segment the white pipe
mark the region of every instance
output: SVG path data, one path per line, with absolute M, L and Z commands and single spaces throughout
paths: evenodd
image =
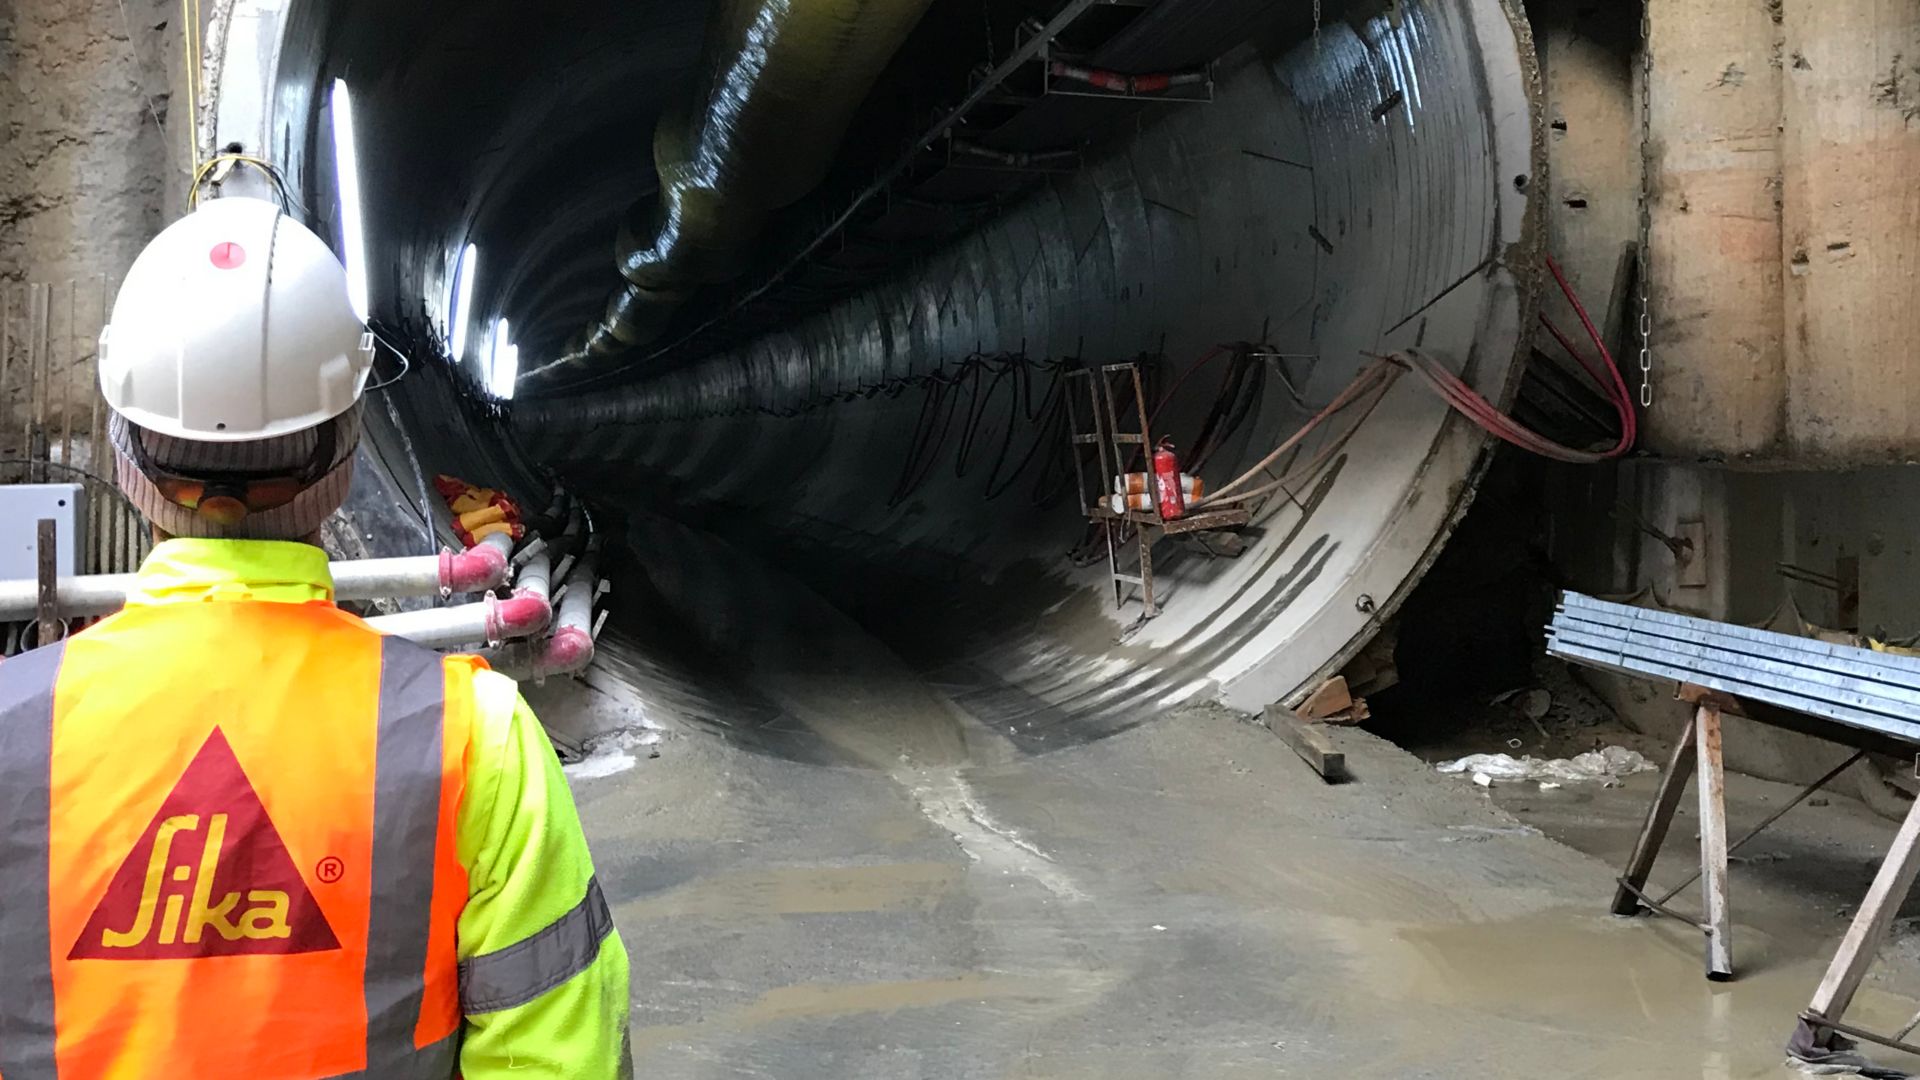
M 487 641 L 491 622 L 488 601 L 445 608 L 438 608 L 373 617 L 366 620 L 368 624 L 383 633 L 408 639 L 429 648 L 446 649 Z
M 433 648 L 448 648 L 529 637 L 546 629 L 553 622 L 553 609 L 549 597 L 550 583 L 549 556 L 543 552 L 530 559 L 519 573 L 516 589 L 511 598 L 499 599 L 489 593 L 485 600 L 477 603 L 368 618 L 367 623 L 385 633 L 403 637 Z
M 489 595 L 485 600 L 476 603 L 367 618 L 367 624 L 383 633 L 406 638 L 429 648 L 444 649 L 528 637 L 545 629 L 551 623 L 551 609 L 545 597 L 529 594 L 502 600 Z
M 519 571 L 515 579 L 515 595 L 532 595 L 547 599 L 550 595 L 550 556 L 543 551 L 526 561 Z
M 459 592 L 481 592 L 505 582 L 512 540 L 504 534 L 494 534 L 466 552 L 444 552 L 438 555 L 339 561 L 330 564 L 337 601 L 355 601 Z M 63 618 L 103 615 L 119 610 L 136 582 L 134 573 L 65 577 L 56 582 L 56 614 Z M 0 580 L 0 622 L 22 621 L 37 616 L 37 583 L 33 580 Z
M 581 556 L 566 580 L 565 594 L 559 603 L 554 622 L 556 632 L 572 627 L 591 634 L 592 606 L 600 582 L 597 573 L 597 554 L 591 546 Z

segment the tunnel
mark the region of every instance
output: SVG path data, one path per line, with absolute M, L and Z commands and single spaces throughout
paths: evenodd
M 343 236 L 335 80 L 351 87 L 372 319 L 387 345 L 369 406 L 369 439 L 350 509 L 371 553 L 432 551 L 435 473 L 503 486 L 535 504 L 564 487 L 613 543 L 611 615 L 591 681 L 636 707 L 775 735 L 835 710 L 966 715 L 1034 751 L 1115 731 L 1183 702 L 1213 699 L 1246 711 L 1298 696 L 1361 649 L 1413 588 L 1469 505 L 1489 455 L 1485 437 L 1414 380 L 1383 375 L 1379 356 L 1417 347 L 1499 405 L 1516 393 L 1536 308 L 1544 154 L 1533 48 L 1517 5 L 1495 0 L 1032 2 L 841 3 L 826 48 L 885 30 L 856 60 L 823 61 L 781 113 L 729 126 L 779 74 L 797 8 L 774 0 L 578 0 L 537 9 L 496 0 L 239 4 L 226 30 L 210 121 L 222 144 L 264 145 L 330 240 Z M 1145 619 L 1130 547 L 1110 558 L 1085 504 L 1113 478 L 1073 436 L 1103 367 L 1139 370 L 1154 437 L 1169 437 L 1205 485 L 1265 489 L 1237 530 L 1165 540 L 1152 552 L 1158 614 Z M 767 194 L 748 211 L 724 200 L 707 227 L 729 235 L 680 278 L 636 278 L 649 238 L 701 227 L 666 194 L 687 168 L 712 166 Z M 518 386 L 486 385 L 500 319 L 519 353 Z M 829 751 L 885 759 L 902 747 L 855 732 Z

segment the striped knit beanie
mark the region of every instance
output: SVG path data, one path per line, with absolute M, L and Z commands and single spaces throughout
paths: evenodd
M 168 500 L 140 470 L 130 446 L 134 438 L 153 461 L 187 477 L 199 472 L 272 474 L 297 470 L 307 462 L 319 439 L 320 428 L 257 441 L 215 442 L 178 439 L 138 427 L 117 413 L 111 414 L 110 439 L 116 453 L 116 483 L 148 519 L 161 530 L 176 537 L 303 540 L 317 532 L 328 517 L 344 503 L 351 480 L 353 459 L 361 428 L 359 404 L 329 422 L 335 426 L 335 453 L 329 472 L 285 506 L 250 514 L 232 526 L 222 525 Z

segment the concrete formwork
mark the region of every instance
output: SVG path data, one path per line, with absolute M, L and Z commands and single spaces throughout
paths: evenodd
M 1806 463 L 1908 461 L 1920 456 L 1920 382 L 1912 376 L 1916 341 L 1920 341 L 1920 101 L 1920 1 L 1903 0 L 1787 0 L 1783 7 L 1786 52 L 1783 161 L 1786 345 L 1791 456 Z
M 1647 449 L 1670 457 L 1757 465 L 1837 467 L 1910 460 L 1920 451 L 1920 390 L 1888 370 L 1905 371 L 1920 324 L 1920 202 L 1911 180 L 1920 161 L 1920 4 L 1842 0 L 1653 0 L 1650 9 L 1654 183 L 1651 244 L 1656 396 L 1647 416 Z
M 1655 401 L 1646 414 L 1646 448 L 1683 458 L 1741 459 L 1778 451 L 1782 439 L 1786 391 L 1780 294 L 1782 277 L 1780 211 L 1780 93 L 1776 22 L 1764 0 L 1651 0 L 1648 45 L 1655 59 L 1651 80 L 1651 142 L 1655 173 L 1651 211 L 1650 280 L 1655 348 Z

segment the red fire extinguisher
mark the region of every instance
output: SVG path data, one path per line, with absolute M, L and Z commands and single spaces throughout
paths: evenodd
M 1153 465 L 1159 514 L 1163 520 L 1174 520 L 1182 517 L 1186 511 L 1180 473 L 1180 464 L 1170 439 L 1163 438 L 1159 443 L 1153 456 Z

